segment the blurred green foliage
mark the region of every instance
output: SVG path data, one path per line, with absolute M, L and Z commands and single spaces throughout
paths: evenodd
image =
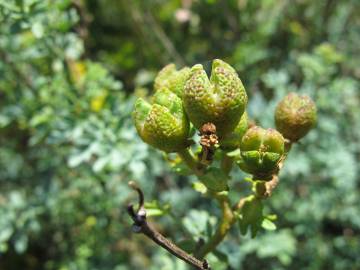
M 262 0 L 258 1 L 238 0 L 174 0 L 134 1 L 96 0 L 0 0 L 0 269 L 114 269 L 118 270 L 133 269 L 189 269 L 143 237 L 130 234 L 130 221 L 124 210 L 125 205 L 136 197 L 127 187 L 127 181 L 134 179 L 142 186 L 158 228 L 185 248 L 201 237 L 205 239 L 212 233 L 218 214 L 216 207 L 201 195 L 201 187 L 191 177 L 175 176 L 159 153 L 147 147 L 137 136 L 130 117 L 135 96 L 145 96 L 151 89 L 155 72 L 170 61 L 179 65 L 201 63 L 209 68 L 212 58 L 222 58 L 236 68 L 250 96 L 249 117 L 265 127 L 274 127 L 273 114 L 277 102 L 289 91 L 309 94 L 318 106 L 318 125 L 291 153 L 285 165 L 279 186 L 265 206 L 264 212 L 277 214 L 276 230 L 260 232 L 256 239 L 240 236 L 240 230 L 234 230 L 216 252 L 207 257 L 215 269 L 360 269 L 360 166 L 360 67 L 360 24 L 359 1 Z M 239 171 L 233 171 L 236 181 L 232 185 L 237 192 L 231 195 L 237 199 L 247 185 Z

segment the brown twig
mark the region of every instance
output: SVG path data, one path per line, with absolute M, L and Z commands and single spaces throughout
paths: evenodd
M 76 23 L 75 28 L 82 40 L 86 40 L 88 38 L 89 32 L 89 26 L 92 20 L 92 18 L 88 11 L 84 1 L 80 0 L 72 0 L 71 2 L 71 6 L 74 7 L 77 12 L 79 16 L 79 20 L 77 24 Z
M 266 182 L 265 185 L 266 189 L 265 194 L 266 197 L 270 197 L 271 196 L 273 191 L 277 186 L 279 182 L 279 179 L 278 174 L 274 174 L 271 180 Z
M 132 204 L 128 205 L 127 211 L 134 223 L 132 227 L 133 232 L 138 233 L 142 233 L 153 241 L 160 246 L 175 256 L 189 264 L 197 269 L 204 270 L 211 270 L 211 269 L 206 260 L 201 261 L 186 252 L 165 237 L 149 224 L 146 219 L 146 211 L 144 207 L 144 195 L 142 191 L 132 180 L 129 184 L 130 187 L 137 191 L 139 198 L 139 206 L 136 212 Z

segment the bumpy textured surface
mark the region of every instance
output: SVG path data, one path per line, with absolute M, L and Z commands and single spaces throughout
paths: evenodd
M 241 140 L 243 136 L 246 132 L 248 128 L 248 117 L 246 111 L 242 116 L 240 120 L 234 130 L 230 133 L 220 140 L 220 147 L 225 150 L 234 150 L 240 147 Z
M 241 155 L 241 159 L 239 163 L 240 168 L 247 172 L 257 176 L 269 176 L 273 171 L 277 169 L 278 162 L 279 162 L 284 152 L 284 139 L 282 135 L 277 131 L 273 129 L 268 129 L 266 130 L 260 127 L 255 126 L 251 128 L 247 131 L 243 137 L 240 145 Z
M 242 115 L 244 113 L 247 102 L 247 96 L 244 87 L 235 70 L 229 65 L 221 60 L 217 59 L 213 61 L 210 81 L 202 65 L 198 64 L 191 68 L 190 75 L 185 85 L 183 97 L 184 106 L 190 120 L 196 128 L 200 129 L 203 124 L 210 122 L 216 125 L 217 130 L 217 134 L 220 138 L 234 130 L 239 122 Z
M 185 83 L 188 78 L 190 74 L 190 68 L 186 67 L 183 68 L 179 70 L 176 70 L 176 66 L 173 64 L 168 64 L 159 72 L 155 79 L 154 86 L 154 90 L 157 91 L 161 89 L 167 89 L 171 91 L 177 95 L 177 96 L 182 97 L 183 95 L 184 87 Z
M 284 137 L 292 141 L 297 141 L 306 135 L 315 124 L 317 116 L 316 110 L 316 106 L 312 100 L 307 96 L 302 96 L 295 93 L 289 93 L 283 100 L 279 102 L 275 112 L 275 120 L 277 129 L 282 133 Z
M 164 87 L 164 85 L 166 85 L 168 78 L 176 71 L 176 67 L 175 64 L 171 63 L 162 68 L 158 73 L 154 81 L 154 90 L 156 91 Z
M 136 102 L 133 117 L 137 131 L 144 142 L 166 152 L 175 152 L 187 147 L 187 140 L 189 132 L 189 123 L 183 109 L 181 99 L 169 90 L 165 89 L 161 89 L 154 95 L 153 100 L 154 104 L 151 105 L 140 97 Z

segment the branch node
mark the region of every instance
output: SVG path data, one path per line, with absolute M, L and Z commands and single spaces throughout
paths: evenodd
M 127 211 L 128 213 L 135 222 L 136 216 L 136 212 L 135 214 L 134 208 L 132 204 L 129 204 L 127 208 Z
M 206 259 L 205 261 L 204 259 L 203 264 L 203 268 L 208 270 L 212 270 L 211 269 Z
M 138 225 L 134 224 L 132 226 L 132 231 L 135 233 L 141 233 L 142 229 L 142 227 Z
M 137 191 L 139 198 L 139 205 L 138 209 L 137 213 L 138 212 L 142 209 L 144 208 L 144 195 L 142 191 L 138 185 L 133 181 L 129 181 L 131 182 L 128 182 L 128 185 L 133 189 L 136 191 Z
M 204 270 L 209 270 L 210 268 L 207 261 L 201 261 L 186 252 L 177 246 L 160 233 L 147 222 L 146 217 L 146 210 L 144 207 L 144 195 L 142 191 L 138 185 L 135 182 L 131 181 L 127 184 L 133 189 L 138 192 L 139 206 L 136 212 L 132 203 L 127 206 L 127 211 L 133 221 L 132 230 L 135 233 L 142 233 L 153 241 L 160 246 L 175 256 L 193 266 L 197 269 Z

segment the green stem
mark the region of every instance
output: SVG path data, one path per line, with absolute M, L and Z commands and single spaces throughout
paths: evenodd
M 278 175 L 280 171 L 284 165 L 284 163 L 290 151 L 292 146 L 292 142 L 286 139 L 285 144 L 285 149 L 284 154 L 282 159 L 278 165 L 278 170 L 274 173 L 271 176 L 270 181 L 268 178 L 264 179 L 253 176 L 253 179 L 263 180 L 266 181 L 265 184 L 265 190 L 261 191 L 262 192 L 257 193 L 258 196 L 263 198 L 267 198 L 271 196 L 273 191 L 277 186 L 279 182 L 279 177 Z
M 216 249 L 216 247 L 220 244 L 236 221 L 236 217 L 235 213 L 240 211 L 244 204 L 244 199 L 239 200 L 239 202 L 232 208 L 230 204 L 228 196 L 224 195 L 214 194 L 214 196 L 218 201 L 220 205 L 222 212 L 222 216 L 215 233 L 209 240 L 206 244 L 205 244 L 195 253 L 195 257 L 202 259 L 209 253 Z M 233 159 L 225 154 L 223 157 L 221 165 L 222 170 L 227 174 L 229 173 L 232 167 Z M 291 148 L 291 142 L 287 142 L 285 146 L 285 158 Z M 273 184 L 276 186 L 277 182 Z M 272 186 L 271 190 L 274 188 Z M 274 176 L 277 178 L 277 175 Z
M 241 206 L 232 208 L 227 194 L 221 193 L 213 193 L 212 195 L 219 203 L 221 208 L 222 214 L 221 218 L 218 224 L 215 234 L 210 238 L 208 242 L 201 246 L 199 250 L 194 254 L 197 259 L 203 259 L 206 255 L 214 250 L 222 241 L 225 237 L 236 220 L 234 212 L 239 210 Z M 178 154 L 186 164 L 196 175 L 196 176 L 201 177 L 204 173 L 204 167 L 197 159 L 189 148 L 181 150 Z M 228 175 L 233 165 L 233 159 L 225 154 L 223 157 L 221 165 L 222 170 Z
M 197 159 L 192 152 L 190 148 L 186 148 L 178 152 L 178 154 L 181 158 L 192 171 L 198 176 L 202 176 L 203 174 L 203 165 L 199 163 Z
M 221 168 L 226 175 L 230 175 L 229 174 L 231 170 L 233 165 L 233 161 L 234 161 L 232 157 L 229 157 L 225 151 L 223 154 L 223 156 L 221 162 Z
M 219 196 L 215 199 L 217 199 L 220 205 L 222 212 L 222 216 L 215 233 L 209 240 L 208 242 L 201 247 L 200 247 L 199 251 L 195 252 L 195 256 L 200 259 L 203 259 L 206 255 L 214 250 L 220 243 L 225 237 L 236 220 L 236 218 L 233 212 L 228 198 L 227 195 L 221 195 L 223 196 Z

